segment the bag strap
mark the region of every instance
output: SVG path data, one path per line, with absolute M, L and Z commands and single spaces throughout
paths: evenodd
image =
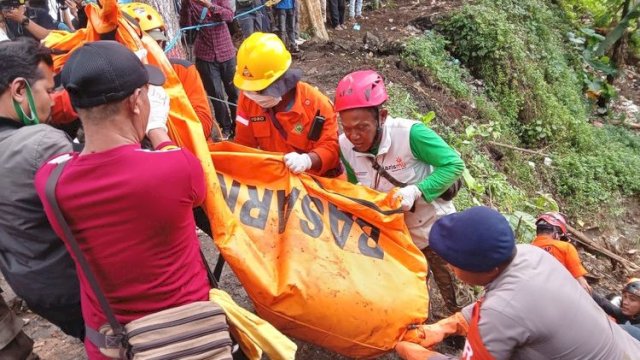
M 75 238 L 59 207 L 55 194 L 56 186 L 63 170 L 69 161 L 66 161 L 61 163 L 57 164 L 46 183 L 45 191 L 47 199 L 55 217 L 77 260 L 80 265 L 106 316 L 108 321 L 116 336 L 122 340 L 125 335 L 124 327 L 118 322 L 107 300 L 98 283 L 97 279 L 92 271 L 88 262 L 81 250 L 78 243 Z
M 397 187 L 403 187 L 407 186 L 407 183 L 402 182 L 396 179 L 391 175 L 381 166 L 377 162 L 373 157 L 367 157 L 367 158 L 371 163 L 373 168 L 377 173 L 388 181 L 392 184 Z
M 271 121 L 278 132 L 285 142 L 288 140 L 288 136 L 282 125 L 277 118 L 276 114 L 273 108 L 269 108 L 268 110 L 267 108 L 267 113 L 269 116 Z
M 288 142 L 288 136 L 286 131 L 282 125 L 277 118 L 275 111 L 271 108 L 266 111 L 270 118 L 274 126 L 282 138 L 288 145 L 292 146 L 295 151 L 299 153 L 305 153 L 308 151 L 304 151 L 292 145 Z
M 209 283 L 212 289 L 216 289 L 220 287 L 219 286 L 217 279 L 211 271 L 207 260 L 201 248 L 200 249 L 200 254 L 206 270 Z

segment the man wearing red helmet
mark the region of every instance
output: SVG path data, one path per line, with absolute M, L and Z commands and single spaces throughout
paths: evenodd
M 344 132 L 339 139 L 341 157 L 349 182 L 358 183 L 386 193 L 396 187 L 400 188 L 396 194 L 402 197 L 402 208 L 405 212 L 405 221 L 415 244 L 421 249 L 427 258 L 448 310 L 455 313 L 458 309 L 452 275 L 446 267 L 446 263 L 428 248 L 429 233 L 432 225 L 439 217 L 456 211 L 450 199 L 444 200 L 440 196 L 452 186 L 464 169 L 464 163 L 458 154 L 437 134 L 420 122 L 411 120 L 392 118 L 383 106 L 388 97 L 382 77 L 374 71 L 366 70 L 352 73 L 344 77 L 337 86 L 334 109 L 339 113 Z
M 567 225 L 564 216 L 556 212 L 548 212 L 539 216 L 536 221 L 536 237 L 532 243 L 532 245 L 540 247 L 558 259 L 587 292 L 591 293 L 592 289 L 584 277 L 587 271 L 583 266 L 580 260 L 579 255 L 576 249 L 571 243 L 567 242 Z

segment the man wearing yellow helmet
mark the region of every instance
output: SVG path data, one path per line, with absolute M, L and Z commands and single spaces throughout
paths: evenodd
M 331 177 L 338 176 L 341 172 L 338 153 L 338 129 L 336 115 L 328 98 L 319 91 L 307 83 L 300 81 L 302 74 L 301 70 L 291 68 L 291 55 L 281 40 L 274 34 L 257 32 L 251 35 L 243 42 L 238 51 L 236 72 L 234 78 L 235 85 L 242 90 L 238 102 L 235 141 L 240 144 L 268 151 L 285 153 L 285 163 L 292 172 L 297 173 L 308 171 L 313 174 Z
M 186 60 L 174 58 L 169 58 L 173 68 L 178 76 L 182 84 L 188 98 L 202 125 L 205 136 L 208 140 L 212 138 L 215 141 L 220 141 L 222 136 L 218 125 L 214 122 L 208 98 L 201 78 L 194 64 Z M 152 6 L 142 3 L 131 3 L 121 5 L 121 10 L 139 24 L 140 28 L 157 41 L 162 48 L 168 40 L 165 24 L 161 15 Z

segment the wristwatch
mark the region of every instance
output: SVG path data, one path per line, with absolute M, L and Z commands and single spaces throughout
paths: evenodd
M 27 27 L 28 26 L 30 22 L 30 18 L 27 16 L 25 16 L 21 23 L 21 24 L 23 27 Z

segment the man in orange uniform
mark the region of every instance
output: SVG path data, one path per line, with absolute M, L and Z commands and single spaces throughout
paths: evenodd
M 291 69 L 291 55 L 282 42 L 275 34 L 257 32 L 248 37 L 238 49 L 236 73 L 234 77 L 234 84 L 242 90 L 238 102 L 235 141 L 240 144 L 268 151 L 285 153 L 284 159 L 287 166 L 294 174 L 304 172 L 334 178 L 342 173 L 339 163 L 338 127 L 335 113 L 329 99 L 318 90 L 305 82 L 300 81 L 302 73 L 299 69 Z
M 575 247 L 567 241 L 567 226 L 565 218 L 561 214 L 554 212 L 549 212 L 540 215 L 536 221 L 537 231 L 536 229 L 537 236 L 532 243 L 532 245 L 542 248 L 560 261 L 563 265 L 587 292 L 591 293 L 592 289 L 584 277 L 587 271 L 582 265 L 577 251 Z
M 182 84 L 186 94 L 203 128 L 204 134 L 207 140 L 220 141 L 222 137 L 218 124 L 213 119 L 210 104 L 201 78 L 194 64 L 184 59 L 170 58 L 172 66 Z M 128 3 L 120 6 L 122 11 L 137 21 L 141 29 L 153 38 L 163 48 L 168 39 L 166 33 L 166 29 L 164 21 L 160 14 L 151 6 L 143 3 Z

